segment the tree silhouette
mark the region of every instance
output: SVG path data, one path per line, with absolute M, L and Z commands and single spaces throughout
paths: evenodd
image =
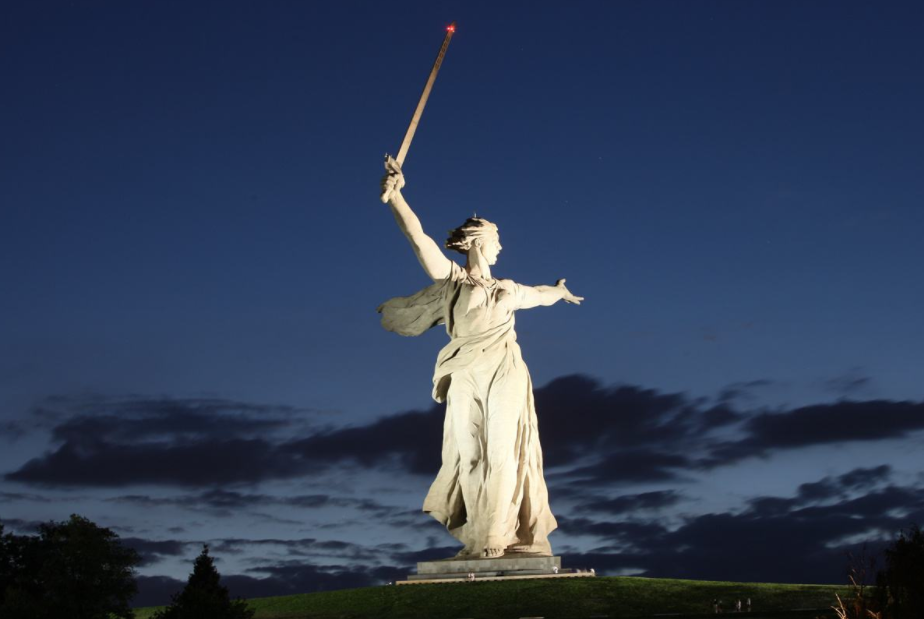
M 128 619 L 135 617 L 129 604 L 137 591 L 134 576 L 134 567 L 139 561 L 136 551 L 121 546 L 117 534 L 77 515 L 72 515 L 67 522 L 51 522 L 40 526 L 38 536 L 3 535 L 0 527 L 0 615 L 5 619 L 55 619 L 61 617 L 76 619 L 106 619 L 113 617 Z
M 886 568 L 878 573 L 877 585 L 882 601 L 886 616 L 896 619 L 919 619 L 924 616 L 924 533 L 918 525 L 912 525 L 906 534 L 903 530 L 892 545 L 885 549 Z
M 209 553 L 208 546 L 204 545 L 201 553 L 195 561 L 193 571 L 189 577 L 186 585 L 180 593 L 173 596 L 171 604 L 154 615 L 153 619 L 252 619 L 255 611 L 247 606 L 243 599 L 231 600 L 227 588 L 220 584 L 220 576 Z

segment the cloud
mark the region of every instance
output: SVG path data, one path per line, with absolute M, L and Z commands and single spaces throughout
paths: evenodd
M 440 448 L 444 415 L 443 407 L 434 405 L 429 411 L 412 411 L 388 416 L 365 426 L 347 428 L 319 433 L 304 439 L 291 442 L 283 446 L 283 451 L 314 466 L 335 460 L 348 460 L 364 466 L 374 466 L 395 458 L 402 467 L 410 473 L 432 474 L 439 468 Z
M 891 474 L 891 468 L 888 464 L 871 468 L 858 468 L 834 478 L 826 477 L 817 482 L 801 484 L 798 489 L 798 497 L 805 502 L 843 496 L 852 490 L 868 489 L 880 482 L 888 479 Z
M 213 489 L 204 492 L 169 496 L 152 496 L 144 494 L 125 495 L 105 499 L 111 502 L 151 507 L 174 506 L 196 511 L 206 511 L 219 515 L 227 516 L 244 510 L 274 506 L 285 506 L 303 509 L 318 509 L 328 507 L 342 509 L 351 509 L 369 514 L 378 519 L 398 518 L 406 515 L 406 507 L 385 505 L 372 499 L 335 496 L 328 494 L 312 494 L 281 496 L 262 493 L 249 493 L 219 489 Z
M 775 386 L 778 382 L 767 379 L 756 379 L 756 380 L 736 382 L 730 384 L 721 391 L 716 398 L 719 403 L 728 403 L 736 399 L 749 400 L 754 398 L 753 392 L 761 389 Z
M 0 501 L 7 501 L 11 502 L 16 501 L 47 503 L 52 502 L 52 499 L 45 496 L 29 493 L 22 493 L 0 492 Z
M 310 410 L 278 405 L 264 405 L 221 399 L 204 399 L 140 398 L 112 399 L 94 397 L 86 398 L 56 399 L 57 404 L 72 414 L 67 419 L 53 428 L 52 435 L 55 440 L 79 444 L 103 442 L 142 442 L 164 440 L 191 440 L 205 438 L 224 440 L 243 437 L 289 427 L 295 419 L 302 421 Z
M 51 432 L 58 446 L 5 475 L 8 481 L 51 487 L 123 487 L 142 484 L 202 488 L 325 475 L 333 467 L 353 466 L 431 476 L 438 470 L 444 413 L 441 406 L 389 415 L 366 425 L 335 429 L 313 426 L 298 409 L 216 400 L 135 399 L 77 403 L 71 415 L 43 413 L 47 419 L 58 419 Z M 746 413 L 723 401 L 713 407 L 679 393 L 663 393 L 635 386 L 606 386 L 587 376 L 573 375 L 557 379 L 535 391 L 546 468 L 552 473 L 567 473 L 584 486 L 678 479 L 689 468 L 706 469 L 781 450 L 853 440 L 870 441 L 903 437 L 924 428 L 924 403 L 879 400 L 860 402 L 846 401 L 773 412 Z M 249 500 L 247 496 L 217 494 L 200 499 L 215 508 Z M 744 383 L 738 389 L 766 386 L 765 380 Z M 323 497 L 305 497 L 307 507 Z
M 307 474 L 306 468 L 297 459 L 278 452 L 273 444 L 263 439 L 217 439 L 193 442 L 124 444 L 109 443 L 102 440 L 84 443 L 66 442 L 55 451 L 29 461 L 19 469 L 5 476 L 7 480 L 45 486 L 83 486 L 116 487 L 143 484 L 190 486 L 208 486 L 218 484 L 252 483 L 270 479 L 289 478 Z
M 725 465 L 753 456 L 765 456 L 774 451 L 852 441 L 874 441 L 903 438 L 924 429 L 924 402 L 876 400 L 866 401 L 845 401 L 828 404 L 811 405 L 781 412 L 767 412 L 751 416 L 742 426 L 744 437 L 713 446 L 711 454 L 700 463 L 706 467 Z
M 886 466 L 861 468 L 802 484 L 791 496 L 757 496 L 738 513 L 709 513 L 682 517 L 679 525 L 668 525 L 639 513 L 674 506 L 683 496 L 671 490 L 622 495 L 578 507 L 576 512 L 608 515 L 607 519 L 558 515 L 561 532 L 571 539 L 596 540 L 596 547 L 586 552 L 564 552 L 564 562 L 570 567 L 594 568 L 600 573 L 631 573 L 648 577 L 685 578 L 747 582 L 843 583 L 848 565 L 848 553 L 859 554 L 863 540 L 867 540 L 869 553 L 876 555 L 898 530 L 924 518 L 924 487 L 889 485 L 892 470 Z M 259 564 L 223 579 L 234 595 L 254 597 L 369 586 L 404 577 L 418 561 L 444 559 L 459 549 L 439 539 L 428 540 L 428 547 L 415 549 L 396 543 L 364 546 L 353 541 L 306 539 L 263 538 L 255 539 L 231 538 L 209 541 L 214 553 L 266 556 L 268 548 L 283 550 L 289 558 L 279 561 L 254 560 Z M 165 595 L 170 585 L 176 587 L 178 581 L 138 579 L 143 596 Z M 193 542 L 134 544 L 138 548 L 164 554 L 177 553 Z
M 867 539 L 874 554 L 900 529 L 924 517 L 924 488 L 887 486 L 863 495 L 831 502 L 832 494 L 809 498 L 805 492 L 792 497 L 756 497 L 742 513 L 705 514 L 687 517 L 679 527 L 669 530 L 653 522 L 637 521 L 612 522 L 577 518 L 560 518 L 562 529 L 572 535 L 596 536 L 605 544 L 591 552 L 572 555 L 569 559 L 575 564 L 616 572 L 631 571 L 643 576 L 763 582 L 840 583 L 845 581 L 848 552 L 858 552 L 860 545 L 855 539 Z M 825 486 L 836 485 L 838 489 L 860 488 L 886 479 L 887 471 L 877 469 L 858 469 L 834 479 L 818 480 Z M 821 497 L 829 502 L 815 504 Z M 895 515 L 895 510 L 901 510 L 902 516 Z
M 367 547 L 351 542 L 339 540 L 319 540 L 315 538 L 301 538 L 297 539 L 271 538 L 248 539 L 244 538 L 226 538 L 209 541 L 209 546 L 216 553 L 223 554 L 241 554 L 254 547 L 278 547 L 290 556 L 301 557 L 331 557 L 355 561 L 378 562 L 382 553 L 374 547 Z
M 636 449 L 610 454 L 594 464 L 568 471 L 565 476 L 570 479 L 571 484 L 590 486 L 603 486 L 610 487 L 615 483 L 657 482 L 677 479 L 680 475 L 679 471 L 690 466 L 690 460 L 685 456 L 650 450 L 640 450 Z
M 646 492 L 638 494 L 624 495 L 607 499 L 599 499 L 582 504 L 577 507 L 577 511 L 585 511 L 602 512 L 614 515 L 629 513 L 635 513 L 646 510 L 658 510 L 675 505 L 682 500 L 682 495 L 674 490 Z
M 31 535 L 37 533 L 44 522 L 33 520 L 29 520 L 14 518 L 0 518 L 0 523 L 2 523 L 6 529 L 6 533 L 14 532 L 20 534 L 20 535 L 27 534 Z
M 163 606 L 169 604 L 172 596 L 180 591 L 185 585 L 185 581 L 165 576 L 152 576 L 138 575 L 135 580 L 138 588 L 138 592 L 131 602 L 133 607 Z
M 871 377 L 861 374 L 862 368 L 854 368 L 844 374 L 824 381 L 823 386 L 825 390 L 844 396 L 854 396 L 860 392 L 869 391 L 873 383 L 873 379 Z
M 192 542 L 172 540 L 157 541 L 131 537 L 127 537 L 120 540 L 123 545 L 136 551 L 139 555 L 141 559 L 140 566 L 148 566 L 158 562 L 165 557 L 182 556 L 187 552 L 189 546 L 201 546 L 196 542 Z
M 371 566 L 319 565 L 298 561 L 284 561 L 248 569 L 247 574 L 223 575 L 221 581 L 232 597 L 252 598 L 288 595 L 343 589 L 375 586 L 406 577 L 408 569 L 385 566 Z M 171 596 L 181 590 L 185 582 L 177 579 L 161 576 L 139 576 L 136 580 L 139 591 L 133 602 L 134 607 L 161 605 L 169 603 Z

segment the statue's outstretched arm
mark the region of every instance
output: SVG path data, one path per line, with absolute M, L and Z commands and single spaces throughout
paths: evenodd
M 573 304 L 580 305 L 584 298 L 573 295 L 565 286 L 566 279 L 559 279 L 555 286 L 535 286 L 535 287 L 520 285 L 521 296 L 520 309 L 526 309 L 538 306 L 549 306 L 554 304 L 560 300 Z
M 435 241 L 425 233 L 418 218 L 404 199 L 400 190 L 405 184 L 403 175 L 398 168 L 389 168 L 389 173 L 382 179 L 382 189 L 391 191 L 388 203 L 399 227 L 407 238 L 411 245 L 422 267 L 429 277 L 435 281 L 446 279 L 451 275 L 451 262 L 445 255 Z

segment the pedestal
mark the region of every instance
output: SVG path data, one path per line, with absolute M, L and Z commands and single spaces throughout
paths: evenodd
M 455 558 L 436 561 L 418 562 L 416 575 L 409 575 L 407 581 L 397 581 L 396 585 L 401 585 L 446 582 L 462 582 L 535 578 L 559 578 L 592 577 L 593 573 L 561 569 L 561 557 L 526 554 L 509 553 L 499 558 Z

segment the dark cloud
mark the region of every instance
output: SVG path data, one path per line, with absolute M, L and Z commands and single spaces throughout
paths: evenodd
M 14 518 L 0 518 L 0 523 L 2 523 L 6 529 L 6 533 L 14 532 L 20 534 L 34 534 L 38 531 L 43 522 L 34 520 L 29 520 Z
M 614 515 L 637 512 L 644 510 L 656 510 L 675 505 L 682 500 L 682 495 L 673 489 L 663 491 L 655 491 L 637 494 L 626 495 L 605 499 L 599 499 L 579 505 L 575 510 L 582 511 L 604 512 Z
M 674 490 L 624 495 L 577 508 L 583 512 L 610 513 L 619 520 L 559 515 L 560 531 L 569 538 L 597 539 L 597 547 L 587 552 L 565 552 L 564 561 L 569 567 L 594 568 L 600 573 L 632 573 L 652 577 L 758 582 L 841 583 L 845 580 L 849 552 L 860 553 L 861 538 L 867 540 L 869 553 L 876 554 L 898 530 L 924 518 L 924 493 L 920 487 L 887 485 L 892 471 L 886 466 L 855 469 L 846 473 L 804 484 L 790 497 L 756 497 L 739 513 L 714 513 L 686 517 L 674 525 L 640 518 L 637 512 L 674 505 L 682 497 Z M 256 548 L 266 549 L 250 553 L 264 557 L 275 548 L 284 550 L 289 559 L 273 562 L 262 560 L 243 574 L 225 576 L 223 580 L 235 596 L 256 597 L 369 586 L 404 577 L 418 562 L 449 557 L 459 548 L 443 545 L 444 539 L 428 539 L 428 547 L 413 550 L 402 544 L 359 545 L 351 541 L 305 539 L 262 538 L 258 539 L 229 538 L 209 541 L 214 554 L 243 554 Z M 162 603 L 179 581 L 142 578 L 140 599 Z M 193 542 L 127 542 L 135 548 L 163 555 L 182 553 Z
M 286 478 L 306 474 L 307 465 L 296 455 L 279 449 L 279 442 L 286 437 L 313 427 L 313 411 L 284 405 L 268 405 L 214 398 L 206 399 L 146 398 L 142 397 L 108 398 L 97 396 L 67 397 L 49 397 L 29 415 L 38 426 L 49 425 L 52 440 L 61 445 L 42 456 L 31 460 L 15 471 L 6 475 L 7 480 L 46 486 L 124 486 L 134 484 L 154 484 L 192 486 L 237 483 L 251 483 L 271 478 Z
M 666 527 L 656 522 L 634 521 L 596 521 L 581 517 L 575 518 L 559 516 L 558 520 L 561 531 L 573 536 L 593 536 L 603 538 L 610 543 L 619 543 L 624 549 L 635 548 L 656 547 L 661 545 L 664 538 L 669 534 Z
M 185 585 L 185 581 L 165 576 L 148 576 L 140 575 L 136 577 L 136 583 L 138 588 L 138 592 L 132 602 L 133 607 L 163 606 L 169 604 L 172 596 L 180 591 Z
M 853 490 L 867 489 L 879 483 L 888 479 L 891 474 L 891 467 L 887 465 L 883 465 L 873 468 L 858 468 L 837 477 L 827 477 L 817 482 L 801 484 L 798 489 L 798 497 L 806 502 L 842 496 Z
M 171 506 L 197 511 L 206 511 L 219 515 L 226 516 L 246 510 L 271 506 L 287 506 L 302 509 L 315 509 L 328 507 L 342 509 L 350 509 L 369 514 L 380 520 L 404 517 L 407 513 L 406 507 L 385 505 L 371 499 L 350 497 L 339 497 L 327 494 L 314 494 L 282 496 L 259 493 L 248 493 L 218 489 L 198 493 L 169 496 L 127 495 L 110 498 L 106 501 L 150 507 Z
M 213 555 L 246 555 L 256 550 L 257 555 L 269 552 L 282 553 L 288 556 L 313 559 L 329 558 L 375 565 L 406 552 L 408 548 L 403 544 L 384 544 L 370 547 L 342 540 L 319 540 L 311 537 L 290 539 L 282 538 L 223 538 L 204 541 L 176 540 L 152 540 L 133 537 L 125 537 L 120 539 L 122 544 L 137 551 L 141 559 L 140 565 L 146 567 L 157 563 L 167 557 L 189 557 L 198 553 L 204 544 L 208 545 Z
M 292 454 L 305 461 L 318 464 L 335 460 L 349 460 L 365 466 L 377 465 L 389 459 L 396 459 L 409 473 L 432 474 L 439 468 L 443 420 L 443 406 L 433 406 L 428 412 L 412 411 L 385 417 L 369 425 L 326 432 L 286 444 L 284 448 L 286 453 Z
M 58 420 L 51 433 L 61 445 L 6 475 L 6 480 L 42 486 L 123 486 L 147 484 L 205 488 L 322 475 L 335 466 L 375 467 L 431 476 L 438 470 L 444 411 L 441 406 L 391 415 L 362 426 L 333 429 L 304 426 L 304 415 L 292 408 L 260 406 L 222 400 L 172 400 L 130 399 L 125 401 L 83 404 L 70 417 L 44 415 Z M 777 450 L 855 440 L 868 441 L 902 437 L 924 428 L 924 403 L 881 401 L 843 401 L 776 412 L 743 413 L 724 401 L 712 407 L 678 393 L 664 393 L 632 386 L 607 387 L 592 378 L 577 375 L 562 377 L 535 391 L 546 466 L 551 471 L 572 467 L 571 476 L 586 486 L 678 479 L 686 469 L 726 465 L 750 456 L 765 456 Z M 201 497 L 200 504 L 231 509 L 264 497 L 225 492 Z M 304 507 L 317 506 L 330 499 L 320 495 L 302 497 Z M 753 381 L 734 388 L 740 390 L 766 386 L 769 381 Z M 307 431 L 306 438 L 290 438 Z
M 51 453 L 29 461 L 19 469 L 5 476 L 7 480 L 46 486 L 108 486 L 115 487 L 142 484 L 193 486 L 208 486 L 218 484 L 253 483 L 274 478 L 290 478 L 307 473 L 307 468 L 296 458 L 280 453 L 273 444 L 263 439 L 202 440 L 197 442 L 165 443 L 117 444 L 83 438 L 81 443 L 69 441 Z
M 158 541 L 129 537 L 125 537 L 120 540 L 123 545 L 137 551 L 141 559 L 140 566 L 148 566 L 158 562 L 165 557 L 174 556 L 182 556 L 187 553 L 188 547 L 192 545 L 197 547 L 201 545 L 196 542 L 190 542 L 171 540 Z
M 211 540 L 209 544 L 211 549 L 217 554 L 241 554 L 254 547 L 280 547 L 288 556 L 307 557 L 331 557 L 353 561 L 378 562 L 381 556 L 381 551 L 354 543 L 340 540 L 320 540 L 313 538 L 290 539 L 276 538 L 247 539 L 241 538 L 227 538 L 225 539 Z
M 648 450 L 639 450 L 635 449 L 611 454 L 594 464 L 572 470 L 566 474 L 573 484 L 611 487 L 615 483 L 657 482 L 677 479 L 680 475 L 679 471 L 690 466 L 690 460 L 685 456 Z
M 284 562 L 250 569 L 246 575 L 223 575 L 221 581 L 232 597 L 254 598 L 297 594 L 380 585 L 406 577 L 407 569 L 382 566 L 371 567 L 361 566 L 349 567 L 341 565 L 316 565 L 299 562 Z M 136 607 L 163 605 L 169 603 L 171 596 L 181 590 L 185 581 L 161 576 L 138 576 L 137 581 L 139 591 L 132 604 Z
M 807 505 L 805 496 L 756 498 L 743 513 L 706 514 L 688 518 L 672 531 L 651 522 L 613 522 L 560 518 L 562 529 L 572 535 L 597 536 L 605 544 L 592 552 L 569 557 L 575 564 L 602 570 L 631 570 L 643 576 L 762 582 L 841 583 L 846 579 L 847 553 L 860 550 L 856 539 L 867 539 L 873 554 L 901 528 L 924 517 L 924 495 L 921 488 L 888 486 L 861 496 L 823 505 Z M 885 473 L 876 469 L 859 469 L 834 481 L 849 487 L 855 479 L 885 479 Z
M 52 434 L 56 440 L 76 443 L 115 442 L 140 442 L 164 440 L 187 440 L 205 437 L 227 439 L 247 436 L 287 427 L 291 424 L 293 415 L 299 411 L 290 407 L 264 406 L 218 399 L 144 399 L 110 400 L 103 399 L 89 402 L 77 402 L 70 405 L 82 412 L 54 427 Z
M 0 492 L 0 501 L 19 501 L 34 502 L 47 503 L 53 501 L 50 498 L 40 495 L 29 493 L 22 493 Z
M 387 417 L 366 426 L 336 430 L 311 429 L 314 434 L 305 439 L 285 440 L 305 427 L 302 420 L 279 416 L 280 407 L 242 407 L 227 415 L 224 401 L 197 401 L 179 406 L 176 400 L 129 401 L 125 417 L 104 412 L 97 415 L 81 414 L 54 427 L 51 434 L 62 445 L 5 475 L 6 480 L 44 486 L 104 486 L 115 487 L 144 484 L 204 487 L 324 474 L 333 464 L 355 463 L 361 466 L 381 465 L 387 461 L 413 472 L 431 471 L 439 465 L 442 413 L 436 405 L 428 412 L 413 411 Z M 433 433 L 435 441 L 420 441 L 420 436 Z M 273 411 L 277 417 L 266 417 Z
M 749 400 L 754 398 L 753 392 L 757 390 L 774 386 L 778 383 L 768 379 L 757 379 L 755 380 L 738 382 L 732 383 L 724 388 L 718 395 L 716 399 L 721 403 L 728 403 L 736 399 Z
M 872 441 L 888 439 L 904 438 L 915 432 L 924 430 L 924 402 L 875 400 L 871 401 L 846 401 L 802 407 L 782 412 L 762 413 L 749 418 L 743 425 L 744 438 L 714 446 L 709 457 L 701 461 L 702 466 L 716 466 L 729 464 L 748 457 L 768 455 L 771 451 L 851 441 Z
M 704 430 L 692 404 L 681 394 L 661 394 L 656 391 L 629 386 L 605 387 L 595 380 L 584 376 L 575 375 L 556 379 L 544 387 L 536 390 L 536 399 L 545 460 L 548 466 L 570 464 L 591 450 L 604 452 L 648 445 L 669 445 L 693 434 Z
M 226 582 L 233 595 L 241 595 L 247 597 L 256 597 L 266 595 L 263 591 L 270 589 L 277 589 L 275 595 L 306 593 L 339 589 L 375 586 L 406 577 L 408 570 L 389 566 L 368 567 L 362 566 L 348 567 L 340 565 L 313 565 L 295 561 L 253 568 L 247 571 L 257 574 L 267 574 L 266 578 L 252 578 L 245 576 L 235 576 L 227 578 Z
M 856 396 L 859 392 L 868 391 L 874 382 L 871 377 L 861 374 L 861 368 L 856 368 L 840 376 L 824 381 L 823 386 L 826 390 L 843 396 Z

